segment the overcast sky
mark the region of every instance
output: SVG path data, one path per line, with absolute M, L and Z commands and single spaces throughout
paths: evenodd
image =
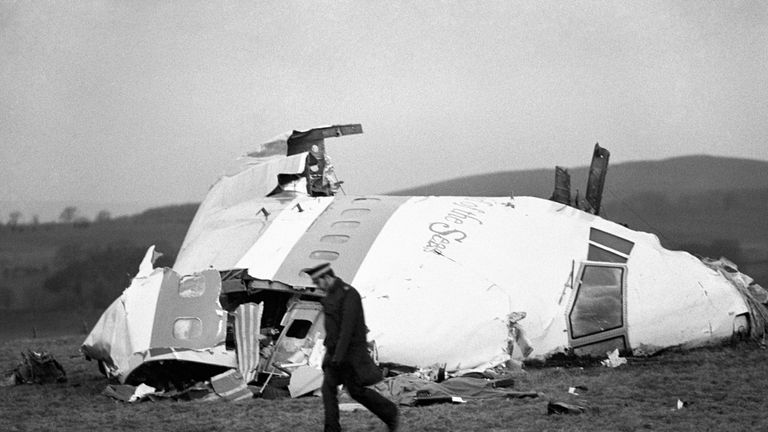
M 327 141 L 327 145 L 348 194 L 382 193 L 464 175 L 531 168 L 587 165 L 595 141 L 611 150 L 611 162 L 705 154 L 768 160 L 768 5 L 758 1 L 605 2 L 427 1 L 68 1 L 0 1 L 0 201 L 89 201 L 153 205 L 201 201 L 210 186 L 235 157 L 283 132 L 328 124 L 362 123 L 365 134 Z

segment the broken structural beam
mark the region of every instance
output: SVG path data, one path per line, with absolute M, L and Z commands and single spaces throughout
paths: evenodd
M 294 131 L 288 139 L 288 156 L 304 152 L 310 151 L 313 145 L 317 145 L 321 154 L 324 154 L 324 139 L 327 138 L 363 133 L 361 124 L 349 124 L 345 125 L 337 125 L 311 129 L 307 131 Z

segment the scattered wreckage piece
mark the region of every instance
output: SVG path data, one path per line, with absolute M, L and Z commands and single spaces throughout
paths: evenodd
M 764 302 L 768 297 L 744 278 L 683 252 L 666 250 L 653 234 L 638 232 L 598 216 L 609 153 L 596 144 L 585 203 L 572 202 L 566 172 L 562 172 L 552 201 L 529 197 L 413 197 L 374 195 L 354 196 L 338 195 L 341 183 L 326 152 L 324 139 L 363 132 L 360 125 L 340 125 L 288 133 L 244 156 L 212 186 L 193 219 L 172 269 L 153 269 L 154 249 L 150 248 L 135 278 L 119 299 L 109 307 L 83 344 L 84 355 L 100 362 L 107 374 L 121 382 L 175 387 L 235 369 L 264 396 L 271 387 L 289 395 L 290 378 L 300 368 L 319 368 L 324 332 L 320 300 L 325 294 L 301 270 L 330 261 L 336 274 L 360 291 L 376 359 L 384 363 L 417 366 L 440 364 L 452 376 L 533 359 L 542 361 L 560 354 L 600 357 L 615 350 L 625 355 L 651 354 L 667 347 L 688 347 L 717 343 L 743 333 L 762 341 L 768 321 Z M 296 391 L 313 379 L 293 383 Z M 247 316 L 236 311 L 250 303 Z
M 627 358 L 620 357 L 618 348 L 614 350 L 607 353 L 607 359 L 601 361 L 601 364 L 606 367 L 615 368 L 627 363 Z
M 208 270 L 191 275 L 182 276 L 168 268 L 149 269 L 144 265 L 150 261 L 154 251 L 151 247 L 142 264 L 142 269 L 122 295 L 107 308 L 81 347 L 86 358 L 98 360 L 101 369 L 108 377 L 117 378 L 120 382 L 137 385 L 143 383 L 159 388 L 179 387 L 181 381 L 198 381 L 238 366 L 236 352 L 226 349 L 225 343 L 228 314 L 219 305 L 221 282 L 218 271 Z M 170 368 L 164 366 L 168 361 Z
M 9 386 L 23 384 L 43 384 L 62 383 L 67 381 L 66 372 L 60 363 L 56 360 L 52 354 L 46 351 L 37 351 L 30 349 L 20 352 L 21 360 L 15 368 L 4 373 L 0 382 L 0 386 Z
M 218 401 L 237 402 L 252 399 L 255 395 L 246 384 L 243 378 L 237 370 L 232 369 L 210 378 L 209 380 L 188 384 L 184 389 L 158 389 L 143 383 L 136 386 L 128 384 L 109 384 L 101 394 L 120 401 L 132 403 L 148 400 L 166 400 L 187 401 L 191 400 L 202 401 Z
M 569 414 L 576 415 L 588 412 L 588 408 L 584 406 L 576 404 L 568 403 L 560 401 L 549 401 L 547 407 L 547 414 L 550 415 L 556 414 L 555 415 Z
M 467 400 L 477 400 L 499 398 L 511 399 L 538 398 L 540 393 L 529 391 L 518 391 L 495 385 L 494 381 L 482 378 L 460 377 L 450 378 L 440 383 L 431 381 L 408 374 L 403 374 L 387 378 L 381 382 L 371 387 L 391 400 L 401 405 L 410 406 L 421 406 L 439 403 L 461 403 Z

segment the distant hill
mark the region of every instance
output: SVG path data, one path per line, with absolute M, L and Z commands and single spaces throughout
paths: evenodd
M 0 225 L 0 310 L 15 310 L 33 308 L 38 310 L 103 308 L 121 293 L 137 270 L 141 259 L 150 245 L 156 245 L 156 249 L 164 254 L 156 263 L 161 266 L 171 266 L 199 204 L 182 204 L 150 209 L 136 215 L 119 217 L 96 222 L 23 224 L 16 226 Z
M 762 189 L 768 188 L 768 162 L 755 160 L 698 155 L 681 157 L 657 161 L 644 161 L 609 164 L 605 188 L 606 193 L 627 196 L 640 193 L 660 192 L 671 198 L 710 191 Z M 464 177 L 415 187 L 393 192 L 392 195 L 458 195 L 481 196 L 534 196 L 548 198 L 554 189 L 554 164 L 552 169 L 544 169 L 498 172 Z M 576 190 L 585 191 L 588 166 L 568 168 L 571 178 L 571 186 L 574 194 Z
M 190 203 L 186 204 L 171 205 L 147 209 L 140 213 L 126 218 L 134 223 L 177 223 L 184 224 L 188 226 L 191 222 L 199 206 L 199 203 Z

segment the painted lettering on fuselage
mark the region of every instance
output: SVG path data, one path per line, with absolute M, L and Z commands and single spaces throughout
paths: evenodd
M 494 204 L 481 198 L 475 198 L 469 197 L 453 202 L 453 206 L 445 215 L 442 219 L 430 222 L 428 225 L 430 236 L 423 249 L 424 252 L 433 252 L 442 253 L 451 243 L 463 243 L 468 237 L 472 226 L 476 226 L 483 225 L 483 219 L 487 212 L 481 206 L 491 207 Z

